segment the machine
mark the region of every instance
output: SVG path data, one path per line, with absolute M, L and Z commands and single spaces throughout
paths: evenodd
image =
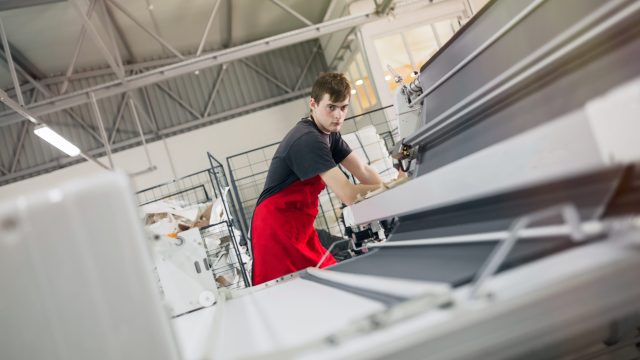
M 390 225 L 390 232 L 376 241 L 360 241 L 363 254 L 325 269 L 310 268 L 256 287 L 234 291 L 219 289 L 215 305 L 171 320 L 162 312 L 141 230 L 135 226 L 134 202 L 125 195 L 107 197 L 111 212 L 82 212 L 74 209 L 106 192 L 126 194 L 125 180 L 117 175 L 29 198 L 0 208 L 0 223 L 3 227 L 1 259 L 2 289 L 10 295 L 0 307 L 3 327 L 10 325 L 9 337 L 0 337 L 0 358 L 74 358 L 256 359 L 631 359 L 640 357 L 640 164 L 640 60 L 640 2 L 631 0 L 499 0 L 490 2 L 420 69 L 419 84 L 408 97 L 407 109 L 420 109 L 419 127 L 404 137 L 395 155 L 409 169 L 411 180 L 350 206 L 345 218 L 357 231 L 376 221 Z M 36 233 L 20 226 L 36 214 L 45 218 L 56 203 L 56 217 L 40 224 Z M 62 240 L 75 252 L 58 251 L 47 239 Z M 119 240 L 105 247 L 106 234 L 119 239 L 131 233 L 128 244 Z M 124 264 L 114 268 L 113 277 L 102 269 L 117 262 Z M 81 332 L 98 324 L 101 333 Z M 35 347 L 27 342 L 30 338 L 44 340 Z M 94 347 L 104 356 L 87 356 Z M 126 273 L 128 282 L 115 282 Z
M 346 223 L 357 231 L 382 220 L 394 225 L 385 241 L 361 241 L 364 254 L 326 269 L 309 269 L 241 293 L 232 294 L 211 313 L 213 345 L 187 330 L 200 322 L 196 317 L 182 319 L 180 325 L 190 336 L 195 354 L 209 354 L 212 358 L 393 359 L 638 359 L 640 292 L 637 281 L 640 270 L 640 142 L 640 61 L 640 4 L 636 1 L 515 1 L 492 1 L 420 69 L 419 86 L 406 86 L 400 99 L 407 102 L 399 113 L 419 113 L 419 126 L 403 138 L 394 155 L 410 173 L 410 181 L 355 204 L 345 212 Z M 238 324 L 235 316 L 242 311 L 247 324 Z M 414 126 L 409 118 L 405 128 Z

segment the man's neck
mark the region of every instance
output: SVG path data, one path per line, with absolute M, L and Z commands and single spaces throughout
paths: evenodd
M 314 115 L 310 114 L 309 117 L 314 123 L 319 130 L 323 133 L 329 135 L 331 132 L 324 129 L 316 120 L 313 116 Z

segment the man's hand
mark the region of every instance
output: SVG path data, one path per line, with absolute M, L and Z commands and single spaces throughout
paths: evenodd
M 382 183 L 371 185 L 359 184 L 355 185 L 350 182 L 337 166 L 319 175 L 325 183 L 337 196 L 341 201 L 347 205 L 351 205 L 355 202 L 359 195 L 362 196 L 366 195 L 370 191 L 375 190 L 381 187 Z

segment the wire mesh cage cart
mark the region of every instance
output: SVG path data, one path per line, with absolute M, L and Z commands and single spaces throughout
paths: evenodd
M 208 153 L 210 168 L 189 175 L 184 177 L 137 192 L 138 204 L 146 209 L 155 204 L 167 204 L 171 206 L 180 206 L 182 210 L 189 211 L 195 206 L 208 207 L 208 214 L 205 222 L 196 222 L 190 225 L 199 229 L 207 256 L 207 261 L 203 262 L 206 271 L 211 271 L 217 287 L 236 288 L 250 287 L 249 275 L 251 262 L 246 239 L 242 229 L 238 223 L 239 217 L 232 197 L 227 194 L 229 187 L 224 168 L 220 162 Z M 185 229 L 181 227 L 178 231 Z

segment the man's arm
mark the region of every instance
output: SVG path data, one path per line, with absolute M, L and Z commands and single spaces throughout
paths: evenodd
M 363 184 L 370 185 L 379 185 L 383 183 L 382 179 L 377 172 L 363 161 L 360 158 L 355 152 L 352 152 L 340 163 Z
M 371 185 L 359 184 L 356 185 L 351 183 L 337 166 L 329 170 L 320 174 L 321 178 L 325 183 L 338 197 L 341 201 L 347 205 L 352 205 L 355 201 L 358 195 L 364 196 L 368 192 L 379 188 L 382 183 L 382 180 L 380 183 Z

